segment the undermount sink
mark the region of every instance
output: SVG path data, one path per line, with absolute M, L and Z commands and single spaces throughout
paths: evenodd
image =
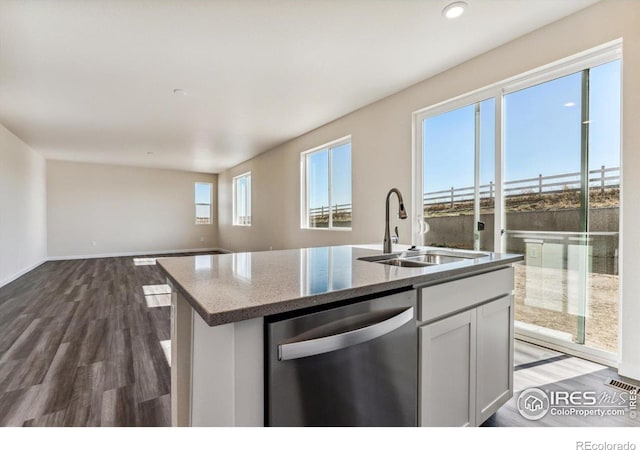
M 451 250 L 424 250 L 420 251 L 409 251 L 398 253 L 385 254 L 359 258 L 360 260 L 401 267 L 425 267 L 435 265 L 458 262 L 470 259 L 482 258 L 489 255 L 487 253 L 471 252 Z
M 433 264 L 429 263 L 401 258 L 394 258 L 390 259 L 376 261 L 371 261 L 374 262 L 378 262 L 378 263 L 390 265 L 402 267 L 424 267 Z

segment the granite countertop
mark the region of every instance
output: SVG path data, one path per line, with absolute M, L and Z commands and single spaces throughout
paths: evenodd
M 415 268 L 391 266 L 357 259 L 382 253 L 380 245 L 366 246 L 337 246 L 288 250 L 162 258 L 156 261 L 171 281 L 209 326 L 213 326 L 281 313 L 347 299 L 436 281 L 472 272 L 510 264 L 524 259 L 521 255 L 491 253 L 486 257 L 439 265 Z M 408 246 L 394 246 L 394 250 L 404 251 Z

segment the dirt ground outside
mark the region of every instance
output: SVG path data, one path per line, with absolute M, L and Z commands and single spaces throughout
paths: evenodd
M 517 264 L 515 282 L 515 319 L 522 322 L 566 333 L 572 341 L 576 342 L 580 307 L 577 299 L 581 296 L 575 290 L 577 273 L 561 269 L 530 267 Z M 585 346 L 617 353 L 618 335 L 619 276 L 593 273 L 588 276 L 587 289 L 587 304 L 585 318 Z

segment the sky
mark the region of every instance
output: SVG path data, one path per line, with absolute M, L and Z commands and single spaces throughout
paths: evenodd
M 424 120 L 424 186 L 425 192 L 441 191 L 454 187 L 470 187 L 474 185 L 475 106 L 474 104 Z M 493 98 L 480 103 L 480 172 L 481 184 L 493 181 L 495 109 L 495 102 Z
M 580 171 L 581 94 L 581 73 L 578 73 L 506 95 L 504 120 L 505 146 L 505 181 Z M 424 120 L 424 192 L 440 191 L 454 187 L 469 187 L 474 185 L 474 104 Z M 605 167 L 618 167 L 620 162 L 620 61 L 615 61 L 591 69 L 589 98 L 590 104 L 589 165 L 591 169 Z M 480 103 L 480 147 L 481 185 L 494 180 L 494 144 L 495 110 L 494 99 Z
M 345 144 L 331 148 L 332 205 L 352 204 L 351 193 L 351 143 Z M 329 149 L 312 153 L 308 157 L 309 185 L 309 207 L 311 209 L 322 206 L 326 207 L 329 203 Z
M 195 203 L 211 204 L 211 192 L 212 186 L 208 183 L 195 183 Z M 210 217 L 210 206 L 198 205 L 196 208 L 196 217 Z
M 239 218 L 249 216 L 251 216 L 251 175 L 246 175 L 234 179 L 236 200 L 236 214 Z
M 211 184 L 207 183 L 195 183 L 195 197 L 196 203 L 202 203 L 211 204 Z

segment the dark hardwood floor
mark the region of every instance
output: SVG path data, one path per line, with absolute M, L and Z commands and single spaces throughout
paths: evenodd
M 170 369 L 160 342 L 170 339 L 170 306 L 149 307 L 143 292 L 143 286 L 164 284 L 165 280 L 156 265 L 134 265 L 133 257 L 48 262 L 8 285 L 0 289 L 0 426 L 170 426 Z

